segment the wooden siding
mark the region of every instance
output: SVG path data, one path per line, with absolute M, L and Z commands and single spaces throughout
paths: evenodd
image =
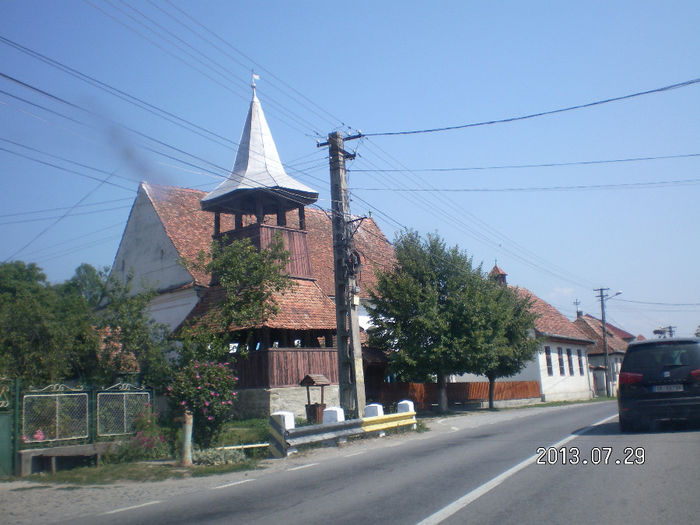
M 395 403 L 404 399 L 409 399 L 413 401 L 417 409 L 425 410 L 438 403 L 438 392 L 436 384 L 406 383 L 395 383 L 393 384 L 383 384 L 380 389 L 378 401 L 383 404 Z M 505 400 L 540 398 L 540 386 L 538 381 L 523 381 L 501 382 L 497 381 L 495 385 L 494 400 L 498 401 Z M 448 403 L 475 401 L 483 401 L 488 399 L 489 382 L 471 382 L 469 383 L 447 383 L 447 390 Z
M 236 358 L 235 363 L 235 368 L 239 378 L 238 388 L 263 388 L 293 386 L 298 386 L 301 380 L 308 374 L 323 374 L 330 380 L 331 384 L 338 384 L 337 348 L 275 348 L 273 349 L 249 352 L 246 358 Z
M 235 229 L 220 233 L 216 238 L 224 238 L 230 241 L 248 238 L 259 249 L 269 246 L 275 235 L 280 235 L 283 241 L 285 249 L 289 252 L 290 258 L 286 268 L 287 273 L 292 277 L 309 279 L 313 277 L 308 253 L 306 231 L 277 226 L 262 224 L 254 224 L 238 230 Z

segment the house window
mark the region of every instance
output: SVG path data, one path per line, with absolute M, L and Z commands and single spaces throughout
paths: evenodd
M 548 376 L 553 376 L 553 369 L 552 362 L 551 351 L 550 347 L 546 346 L 545 348 L 545 352 L 547 371 Z
M 574 367 L 573 362 L 572 353 L 571 349 L 567 348 L 566 351 L 569 371 L 569 375 L 574 376 Z
M 565 368 L 563 356 L 563 349 L 560 347 L 558 347 L 557 350 L 558 355 L 559 371 L 560 376 L 565 376 Z
M 582 377 L 584 375 L 584 371 L 582 355 L 582 351 L 581 349 L 577 349 L 578 363 L 579 373 Z

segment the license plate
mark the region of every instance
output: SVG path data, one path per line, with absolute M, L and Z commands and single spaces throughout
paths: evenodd
M 671 385 L 657 385 L 652 387 L 653 392 L 683 392 L 683 384 L 673 384 Z

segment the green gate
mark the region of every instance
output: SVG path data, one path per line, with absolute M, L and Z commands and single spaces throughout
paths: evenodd
M 13 426 L 14 422 L 13 413 L 13 402 L 12 381 L 0 377 L 0 477 L 11 476 L 14 472 L 14 458 L 15 452 L 13 438 Z

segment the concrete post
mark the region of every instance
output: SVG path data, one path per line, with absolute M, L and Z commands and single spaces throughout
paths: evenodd
M 278 411 L 270 415 L 270 451 L 273 457 L 281 458 L 287 456 L 289 452 L 295 451 L 288 448 L 285 435 L 286 431 L 295 428 L 294 413 L 286 411 Z
M 377 403 L 373 403 L 366 406 L 365 411 L 365 417 L 372 417 L 383 416 L 384 414 L 383 406 Z M 382 430 L 375 434 L 379 437 L 383 437 L 387 434 Z
M 181 466 L 186 467 L 192 466 L 192 439 L 193 419 L 193 415 L 190 411 L 186 411 L 184 416 L 183 429 L 183 442 Z
M 401 413 L 406 412 L 415 412 L 414 405 L 413 401 L 407 400 L 403 400 L 398 403 L 397 408 L 397 412 Z M 411 427 L 412 430 L 416 430 L 418 425 L 414 424 Z

